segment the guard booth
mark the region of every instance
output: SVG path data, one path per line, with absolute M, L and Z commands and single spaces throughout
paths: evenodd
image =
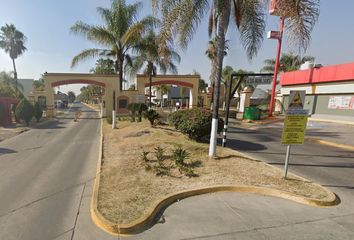
M 4 114 L 4 118 L 3 119 L 0 123 L 0 125 L 5 126 L 6 126 L 12 123 L 12 107 L 13 105 L 18 103 L 18 99 L 14 97 L 0 97 L 0 111 L 2 111 L 0 114 Z

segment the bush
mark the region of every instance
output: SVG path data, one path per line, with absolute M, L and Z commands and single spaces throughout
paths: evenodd
M 2 124 L 5 119 L 5 107 L 4 106 L 0 104 L 0 126 Z
M 38 102 L 36 102 L 34 106 L 34 116 L 36 119 L 38 123 L 39 121 L 42 117 L 43 116 L 43 112 Z
M 168 116 L 168 123 L 172 126 L 173 126 L 177 129 L 178 129 L 180 122 L 181 124 L 182 118 L 186 113 L 186 110 L 179 110 L 181 111 L 177 111 L 173 113 Z
M 131 121 L 134 122 L 135 122 L 136 113 L 138 113 L 137 117 L 137 122 L 141 122 L 142 120 L 142 112 L 147 110 L 148 108 L 146 104 L 142 103 L 132 103 L 128 105 L 128 109 L 131 113 Z
M 106 120 L 108 124 L 112 124 L 112 116 L 111 115 L 107 115 Z
M 155 110 L 151 109 L 146 111 L 143 113 L 144 118 L 148 119 L 152 127 L 153 125 L 154 127 L 155 119 L 156 121 L 159 117 L 159 115 Z
M 177 111 L 169 116 L 169 122 L 178 130 L 187 135 L 191 139 L 199 141 L 206 137 L 210 135 L 212 118 L 212 112 L 199 108 L 191 108 L 193 109 Z M 224 123 L 222 119 L 219 119 L 218 126 L 218 132 L 222 131 Z
M 23 98 L 19 103 L 16 108 L 15 113 L 18 119 L 21 120 L 25 121 L 25 122 L 27 125 L 28 126 L 30 122 L 34 115 L 34 108 L 33 106 L 27 99 Z

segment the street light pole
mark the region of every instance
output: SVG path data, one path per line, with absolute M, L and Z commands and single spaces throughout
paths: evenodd
M 280 27 L 279 36 L 277 37 L 278 43 L 277 49 L 276 60 L 274 70 L 274 74 L 272 86 L 272 92 L 270 101 L 269 116 L 270 117 L 272 117 L 273 113 L 275 98 L 275 94 L 277 82 L 277 77 L 278 73 L 280 56 L 281 50 L 282 40 L 284 24 L 284 18 L 280 17 Z

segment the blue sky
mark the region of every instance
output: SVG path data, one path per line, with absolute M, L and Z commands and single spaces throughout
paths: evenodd
M 12 23 L 28 37 L 26 45 L 28 49 L 23 56 L 17 59 L 17 67 L 19 78 L 30 78 L 37 79 L 45 72 L 87 72 L 94 66 L 95 60 L 84 62 L 74 69 L 70 69 L 70 60 L 84 48 L 96 47 L 82 37 L 70 34 L 69 29 L 76 21 L 80 20 L 92 24 L 100 24 L 101 20 L 96 12 L 96 7 L 101 6 L 108 7 L 111 0 L 62 0 L 58 1 L 38 0 L 5 0 L 1 2 L 0 27 L 7 23 Z M 352 62 L 354 58 L 354 0 L 335 1 L 331 0 L 322 0 L 319 20 L 313 32 L 311 45 L 305 55 L 313 55 L 318 63 L 329 65 Z M 207 30 L 207 19 L 204 19 L 187 50 L 179 52 L 182 58 L 181 63 L 178 67 L 180 74 L 190 74 L 194 69 L 200 72 L 205 81 L 209 79 L 210 63 L 205 54 L 208 41 Z M 258 72 L 262 66 L 264 60 L 268 58 L 274 58 L 276 49 L 276 41 L 265 39 L 259 53 L 252 61 L 248 60 L 242 47 L 239 42 L 237 31 L 232 26 L 227 37 L 230 41 L 229 53 L 225 60 L 225 65 L 230 65 L 237 69 L 241 68 Z M 0 71 L 12 71 L 12 64 L 10 58 L 0 49 Z M 267 16 L 267 30 L 276 30 L 278 26 L 278 17 Z M 144 6 L 140 16 L 144 16 L 151 13 L 150 0 L 143 0 Z M 80 86 L 76 85 L 62 86 L 62 92 L 72 88 L 77 93 Z M 289 50 L 285 44 L 281 52 L 288 52 Z M 131 0 L 127 3 L 136 2 Z

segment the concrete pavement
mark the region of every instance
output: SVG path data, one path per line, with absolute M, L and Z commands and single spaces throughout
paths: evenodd
M 73 111 L 67 114 L 65 118 L 49 123 L 0 143 L 0 239 L 10 240 L 15 239 L 72 239 L 75 235 L 75 228 L 77 223 L 78 215 L 87 184 L 94 179 L 99 145 L 99 121 L 97 113 L 85 110 L 83 117 L 90 118 L 76 123 L 72 120 Z

